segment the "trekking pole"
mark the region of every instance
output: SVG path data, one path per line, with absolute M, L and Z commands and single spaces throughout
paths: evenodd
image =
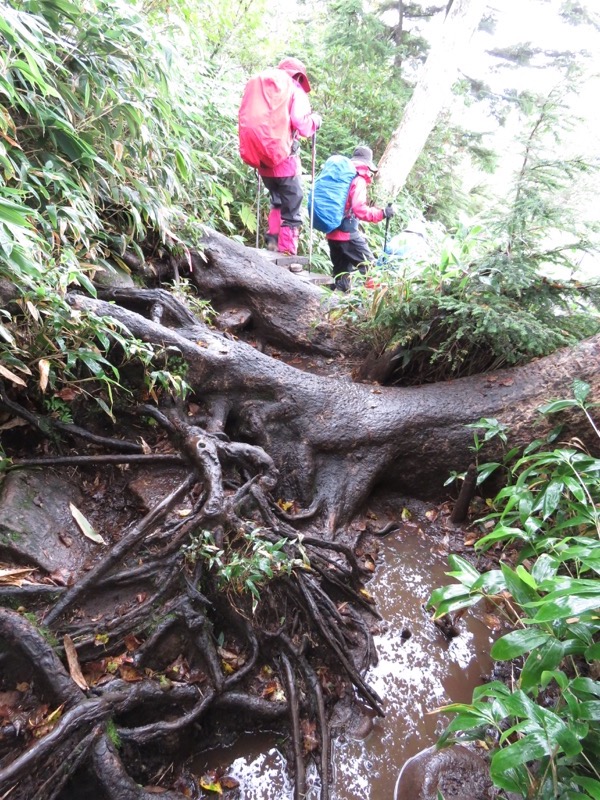
M 259 247 L 260 223 L 260 207 L 261 185 L 261 176 L 257 173 L 258 180 L 257 197 L 257 209 L 256 232 L 256 241 L 255 245 L 257 250 Z
M 390 221 L 390 216 L 386 217 L 386 221 L 384 239 L 384 244 L 383 253 L 385 256 L 385 253 L 387 245 L 388 234 Z M 393 205 L 390 201 L 387 205 L 388 208 L 392 206 Z
M 313 238 L 314 212 L 314 189 L 315 179 L 316 157 L 316 130 L 312 137 L 312 166 L 311 173 L 312 181 L 311 185 L 312 197 L 312 201 L 310 205 L 309 249 L 309 254 L 308 271 L 310 275 L 312 262 Z

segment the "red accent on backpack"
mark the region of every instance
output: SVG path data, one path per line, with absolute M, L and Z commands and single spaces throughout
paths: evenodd
M 249 79 L 244 91 L 238 117 L 239 150 L 242 161 L 255 168 L 271 168 L 281 163 L 291 154 L 293 138 L 290 116 L 290 110 L 294 87 L 292 78 L 283 70 L 272 68 L 263 71 Z

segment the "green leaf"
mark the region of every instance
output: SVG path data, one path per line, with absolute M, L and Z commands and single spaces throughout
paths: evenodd
M 580 703 L 578 707 L 580 718 L 586 720 L 597 722 L 600 722 L 600 700 L 596 701 L 585 701 Z
M 553 480 L 548 485 L 543 495 L 543 503 L 542 507 L 544 520 L 552 515 L 556 510 L 561 502 L 564 485 L 563 481 Z
M 480 576 L 480 572 L 465 559 L 457 555 L 452 554 L 448 556 L 448 562 L 452 568 L 451 572 L 447 573 L 448 575 L 457 579 L 465 586 L 470 587 Z
M 553 413 L 577 406 L 577 402 L 574 400 L 558 400 L 549 403 L 540 407 L 539 411 L 544 414 L 548 414 Z
M 573 392 L 575 398 L 580 404 L 584 404 L 589 394 L 590 390 L 590 385 L 583 381 L 579 379 L 575 379 L 572 386 Z
M 498 462 L 488 462 L 478 467 L 477 478 L 477 485 L 481 485 L 485 480 L 499 468 L 502 467 L 502 464 Z
M 520 678 L 520 686 L 525 691 L 529 691 L 539 686 L 541 679 L 542 673 L 546 671 L 551 671 L 558 667 L 565 655 L 565 647 L 563 643 L 558 641 L 554 638 L 550 638 L 539 647 L 533 648 L 524 665 Z
M 584 651 L 584 655 L 587 662 L 591 663 L 594 661 L 600 661 L 600 642 L 596 642 L 596 643 L 589 647 Z
M 573 782 L 585 789 L 588 794 L 595 800 L 600 800 L 600 781 L 595 779 L 578 775 L 573 775 L 572 778 Z
M 578 617 L 588 612 L 592 612 L 596 610 L 600 607 L 600 598 L 596 595 L 591 597 L 577 596 L 559 597 L 555 600 L 548 602 L 544 602 L 536 614 L 532 619 L 533 622 L 538 623 L 549 622 L 570 617 Z
M 511 593 L 516 602 L 523 606 L 528 603 L 538 601 L 541 597 L 533 588 L 526 583 L 512 570 L 505 564 L 501 564 L 501 569 L 507 584 L 508 591 Z
M 498 751 L 492 758 L 490 766 L 491 776 L 497 785 L 510 791 L 514 788 L 514 783 L 508 775 L 510 771 L 542 758 L 550 753 L 550 748 L 546 737 L 540 733 L 532 733 L 520 739 L 514 743 Z
M 495 660 L 510 660 L 532 650 L 552 638 L 550 634 L 535 628 L 528 628 L 521 630 L 517 630 L 505 635 L 496 641 L 492 647 L 490 653 Z

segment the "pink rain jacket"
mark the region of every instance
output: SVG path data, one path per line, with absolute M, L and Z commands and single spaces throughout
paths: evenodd
M 368 205 L 367 194 L 367 187 L 372 181 L 371 173 L 367 164 L 356 164 L 357 175 L 352 181 L 349 191 L 344 216 L 350 216 L 351 212 L 357 219 L 367 222 L 380 222 L 384 217 L 384 213 L 383 209 Z M 326 235 L 327 239 L 339 241 L 348 241 L 352 235 L 350 232 L 342 232 L 339 228 Z
M 298 81 L 293 80 L 294 90 L 291 103 L 290 116 L 294 138 L 312 136 L 317 130 L 316 121 L 312 114 L 308 96 Z M 259 168 L 259 174 L 264 177 L 292 177 L 301 175 L 301 163 L 299 151 L 298 151 L 273 168 Z

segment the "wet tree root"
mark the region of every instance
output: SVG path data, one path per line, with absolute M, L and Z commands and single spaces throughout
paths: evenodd
M 366 651 L 363 668 L 370 662 L 372 642 L 361 613 L 379 616 L 358 592 L 364 573 L 351 547 L 313 535 L 300 535 L 291 517 L 283 520 L 270 493 L 278 480 L 274 462 L 262 448 L 210 432 L 184 420 L 182 408 L 142 411 L 154 417 L 171 438 L 178 463 L 187 464 L 191 474 L 134 525 L 72 587 L 30 587 L 41 601 L 50 589 L 59 597 L 43 618 L 44 627 L 70 634 L 82 665 L 95 657 L 95 640 L 99 624 L 107 639 L 104 655 L 121 653 L 127 636 L 137 636 L 139 646 L 130 659 L 141 678 L 136 682 L 115 679 L 82 692 L 60 661 L 61 646 L 52 647 L 29 621 L 7 609 L 0 615 L 0 639 L 8 650 L 17 652 L 35 674 L 41 698 L 63 710 L 50 732 L 0 765 L 0 791 L 10 791 L 15 800 L 55 798 L 82 767 L 93 774 L 109 800 L 150 800 L 150 795 L 130 773 L 126 760 L 128 746 L 140 751 L 157 743 L 187 737 L 212 710 L 236 710 L 241 720 L 290 720 L 296 798 L 306 794 L 306 758 L 317 758 L 322 800 L 328 799 L 330 743 L 326 699 L 313 662 L 340 665 L 360 696 L 379 714 L 383 714 L 380 698 L 367 686 L 354 662 L 354 651 Z M 261 522 L 264 542 L 282 542 L 288 557 L 298 565 L 288 577 L 282 576 L 262 588 L 257 613 L 249 613 L 248 598 L 223 595 L 217 578 L 200 560 L 190 566 L 184 551 L 194 531 L 208 527 L 221 547 L 248 527 L 249 517 Z M 80 613 L 91 594 L 117 587 L 137 586 L 142 580 L 155 586 L 144 601 L 98 623 Z M 200 683 L 174 683 L 166 690 L 151 676 L 162 667 L 156 662 L 174 636 L 180 638 L 187 661 L 203 673 Z M 255 692 L 262 664 L 271 663 L 285 690 L 285 703 L 262 697 Z M 241 661 L 229 675 L 223 670 L 224 662 L 215 635 L 215 625 L 227 633 Z M 304 752 L 301 719 L 309 713 L 317 720 L 319 746 L 314 754 Z M 192 498 L 192 511 L 183 521 L 171 513 L 186 498 Z M 125 746 L 123 756 L 109 739 L 109 727 Z M 357 610 L 342 616 L 336 604 L 342 599 Z M 96 455 L 73 462 L 87 466 L 98 459 Z M 299 515 L 304 523 L 316 513 L 316 507 Z M 137 455 L 116 455 L 109 460 L 138 459 Z M 356 631 L 363 631 L 363 648 L 357 648 Z M 161 795 L 172 800 L 182 796 L 174 790 Z M 289 616 L 281 608 L 295 609 Z
M 328 669 L 381 716 L 383 702 L 363 678 L 375 651 L 365 617 L 378 615 L 360 592 L 367 574 L 344 538 L 345 529 L 378 482 L 392 479 L 397 490 L 416 496 L 438 492 L 448 469 L 468 466 L 470 434 L 463 426 L 483 416 L 505 417 L 512 408 L 515 440 L 529 435 L 532 410 L 576 377 L 598 384 L 600 344 L 593 340 L 568 353 L 510 374 L 516 377 L 490 387 L 484 377 L 407 390 L 347 384 L 302 373 L 204 325 L 181 303 L 162 290 L 119 290 L 105 295 L 119 305 L 71 294 L 73 306 L 114 317 L 141 340 L 176 349 L 189 368 L 185 379 L 193 389 L 189 408 L 163 397 L 160 408 L 140 406 L 138 421 L 150 416 L 168 437 L 174 461 L 190 471 L 180 485 L 126 531 L 73 586 L 56 591 L 57 601 L 40 616 L 45 627 L 72 637 L 83 671 L 99 658 L 94 639 L 104 632 L 103 656 L 134 669 L 134 680 L 115 677 L 82 691 L 62 664 L 60 646 L 51 646 L 33 624 L 14 611 L 0 609 L 0 633 L 7 669 L 14 654 L 34 677 L 32 695 L 61 712 L 42 738 L 18 739 L 0 763 L 0 795 L 9 791 L 11 800 L 44 800 L 50 774 L 65 783 L 85 769 L 109 800 L 150 800 L 142 765 L 130 757 L 132 748 L 143 754 L 193 738 L 202 747 L 213 709 L 234 711 L 236 720 L 290 719 L 298 797 L 305 789 L 304 761 L 315 757 L 321 777 L 321 800 L 327 800 L 330 750 L 328 713 L 339 696 L 318 678 Z M 257 331 L 265 338 L 323 353 L 340 352 L 331 331 L 314 327 L 321 300 L 318 291 L 292 283 L 285 305 L 280 298 L 286 275 L 207 232 L 204 259 L 193 258 L 193 280 L 218 302 L 233 284 L 246 290 Z M 0 408 L 21 418 L 52 443 L 56 459 L 81 457 L 66 453 L 65 439 L 90 447 L 87 458 L 146 456 L 143 445 L 53 422 L 22 407 L 0 386 Z M 260 547 L 279 547 L 286 564 L 249 590 L 246 578 L 223 580 L 229 556 L 248 560 L 248 533 Z M 133 597 L 138 579 L 145 599 L 95 617 L 90 611 L 91 598 L 126 586 Z M 320 749 L 307 755 L 302 745 L 302 722 L 310 714 L 318 726 Z M 107 732 L 119 734 L 125 746 L 118 751 Z M 47 604 L 48 586 L 39 589 L 38 602 Z M 185 498 L 187 516 L 181 520 L 176 513 Z M 167 800 L 183 797 L 172 789 L 161 796 Z M 290 499 L 298 510 L 294 515 L 283 510 Z M 134 638 L 133 652 L 123 649 Z M 265 687 L 264 668 L 272 677 Z

